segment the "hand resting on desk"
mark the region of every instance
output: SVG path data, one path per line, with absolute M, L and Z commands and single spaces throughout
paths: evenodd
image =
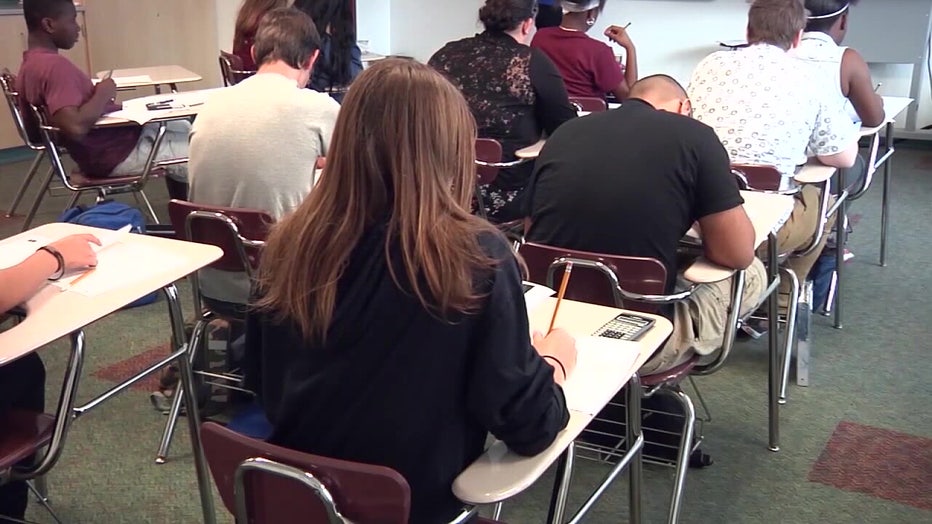
M 535 331 L 532 336 L 532 344 L 538 352 L 554 369 L 554 380 L 558 385 L 562 385 L 575 369 L 577 360 L 576 339 L 564 329 L 558 328 L 545 335 L 541 332 Z

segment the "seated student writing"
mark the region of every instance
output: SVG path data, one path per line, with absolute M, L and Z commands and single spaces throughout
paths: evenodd
M 97 238 L 87 233 L 66 237 L 40 249 L 18 265 L 0 270 L 0 315 L 33 296 L 48 280 L 60 277 L 67 270 L 85 268 L 96 265 L 97 259 L 91 244 L 101 244 Z M 44 411 L 45 389 L 45 368 L 39 356 L 34 352 L 13 362 L 0 364 L 0 418 L 6 411 L 19 410 L 39 412 Z M 27 503 L 28 490 L 25 482 L 12 482 L 0 485 L 0 523 L 20 522 L 24 517 Z M 0 439 L 5 428 L 0 427 Z M 34 459 L 29 458 L 26 465 Z
M 412 490 L 411 523 L 449 522 L 462 507 L 450 489 L 456 476 L 482 454 L 488 431 L 518 453 L 532 455 L 546 449 L 569 419 L 561 384 L 575 366 L 575 342 L 564 330 L 530 337 L 519 264 L 504 237 L 489 223 L 468 213 L 475 180 L 474 154 L 475 126 L 466 102 L 454 86 L 426 66 L 409 60 L 385 59 L 365 70 L 350 88 L 337 121 L 326 175 L 301 206 L 274 227 L 263 252 L 256 301 L 246 323 L 247 385 L 257 393 L 273 427 L 270 442 L 310 453 L 391 467 L 404 475 Z
M 78 166 L 87 176 L 112 177 L 139 174 L 144 167 L 157 135 L 158 125 L 95 128 L 95 123 L 103 114 L 117 110 L 120 106 L 114 103 L 116 85 L 113 79 L 102 80 L 95 86 L 89 77 L 67 58 L 58 53 L 60 49 L 72 49 L 81 33 L 73 0 L 24 0 L 23 10 L 28 30 L 28 47 L 16 80 L 16 88 L 26 102 L 44 109 L 54 126 L 61 130 L 62 142 Z M 191 127 L 186 121 L 168 122 L 167 130 L 155 159 L 164 160 L 187 157 L 188 133 Z M 186 198 L 187 170 L 185 166 L 173 166 L 168 169 L 167 185 L 173 197 Z
M 563 123 L 576 117 L 577 113 L 569 101 L 563 81 L 551 60 L 539 50 L 528 47 L 538 6 L 536 0 L 486 0 L 478 13 L 485 30 L 475 36 L 447 43 L 430 58 L 429 64 L 457 86 L 463 94 L 476 120 L 479 137 L 498 140 L 502 145 L 504 162 L 514 160 L 515 151 L 531 145 L 553 132 Z M 524 218 L 522 195 L 533 168 L 533 161 L 511 168 L 501 170 L 494 182 L 480 187 L 483 201 L 487 203 L 489 221 L 505 222 Z
M 806 27 L 801 40 L 795 51 L 796 56 L 811 66 L 813 77 L 825 92 L 833 94 L 839 101 L 853 110 L 852 118 L 868 127 L 874 127 L 882 124 L 885 116 L 882 97 L 876 92 L 869 68 L 862 56 L 854 49 L 840 46 L 847 33 L 850 8 L 858 2 L 845 0 L 805 0 L 805 6 L 809 13 Z
M 277 220 L 296 209 L 312 190 L 317 160 L 327 154 L 340 105 L 328 95 L 305 88 L 319 54 L 320 44 L 319 35 L 311 18 L 297 8 L 280 8 L 267 13 L 258 27 L 253 48 L 258 71 L 255 75 L 212 96 L 192 126 L 190 150 L 190 201 L 209 205 L 263 210 Z M 245 275 L 204 268 L 199 279 L 203 293 L 213 299 L 235 304 L 246 304 L 251 285 Z
M 626 65 L 619 64 L 611 47 L 590 37 L 585 34 L 596 22 L 605 6 L 606 0 L 562 0 L 563 19 L 559 26 L 539 29 L 533 39 L 531 46 L 544 52 L 554 63 L 563 77 L 569 96 L 605 99 L 606 94 L 611 93 L 619 100 L 627 98 L 631 86 L 638 80 L 638 70 L 636 49 L 625 28 L 612 25 L 604 33 L 605 37 L 624 48 L 626 52 Z
M 257 70 L 257 65 L 252 55 L 252 48 L 260 21 L 265 14 L 275 9 L 290 6 L 290 0 L 245 0 L 239 10 L 236 21 L 232 53 L 241 59 L 244 72 Z

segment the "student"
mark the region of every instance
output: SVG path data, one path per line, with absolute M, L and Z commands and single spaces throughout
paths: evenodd
M 96 266 L 97 258 L 91 244 L 99 245 L 100 241 L 92 235 L 81 234 L 66 237 L 38 250 L 23 262 L 10 268 L 0 269 L 0 314 L 27 300 L 40 290 L 48 280 L 57 280 L 65 271 Z M 39 356 L 34 352 L 13 362 L 0 365 L 0 414 L 15 409 L 36 412 L 44 412 L 45 382 L 45 368 Z M 23 520 L 28 500 L 28 489 L 25 482 L 11 482 L 0 486 L 0 523 L 17 522 Z M 28 465 L 35 458 L 30 458 L 25 461 Z M 3 517 L 8 517 L 16 520 L 9 520 Z
M 287 7 L 291 4 L 291 0 L 245 0 L 239 10 L 236 21 L 232 53 L 241 59 L 244 71 L 255 71 L 257 66 L 252 55 L 252 48 L 258 26 L 263 15 L 277 8 Z
M 727 151 L 733 164 L 773 165 L 787 178 L 792 177 L 797 167 L 812 157 L 824 164 L 839 168 L 851 167 L 857 157 L 859 129 L 847 116 L 837 97 L 820 89 L 806 70 L 788 51 L 798 46 L 806 20 L 806 12 L 800 0 L 755 0 L 749 9 L 747 35 L 750 46 L 733 51 L 719 51 L 705 58 L 695 69 L 688 90 L 696 118 L 713 128 Z M 810 243 L 820 222 L 819 205 L 821 194 L 817 186 L 807 185 L 797 194 L 793 214 L 777 234 L 778 251 L 786 252 L 798 249 Z M 803 281 L 822 250 L 828 235 L 823 235 L 821 244 L 807 256 L 790 258 L 786 264 Z
M 563 19 L 561 25 L 538 30 L 532 42 L 531 46 L 544 52 L 554 63 L 562 75 L 570 96 L 599 98 L 603 100 L 608 92 L 620 100 L 627 98 L 630 86 L 637 81 L 638 73 L 636 49 L 625 28 L 612 25 L 603 33 L 608 39 L 624 48 L 626 52 L 626 63 L 623 67 L 616 59 L 612 47 L 587 36 L 586 32 L 593 26 L 604 8 L 606 0 L 562 0 Z
M 486 0 L 478 15 L 485 28 L 483 33 L 447 44 L 430 58 L 429 64 L 453 82 L 463 93 L 477 122 L 479 137 L 498 140 L 502 144 L 504 161 L 513 160 L 515 151 L 533 144 L 544 136 L 552 133 L 564 122 L 576 117 L 576 111 L 569 102 L 564 84 L 552 62 L 540 51 L 526 46 L 534 27 L 536 0 Z M 497 223 L 523 218 L 523 201 L 520 197 L 533 169 L 532 161 L 514 168 L 501 170 L 495 182 L 481 187 L 483 199 L 489 205 L 488 218 Z
M 711 128 L 689 117 L 691 105 L 682 87 L 673 79 L 662 74 L 641 79 L 632 87 L 631 98 L 616 110 L 596 114 L 566 124 L 549 138 L 538 160 L 528 193 L 530 228 L 526 236 L 529 241 L 570 249 L 658 259 L 667 269 L 666 293 L 673 293 L 678 271 L 677 246 L 687 231 L 697 220 L 702 232 L 704 256 L 723 267 L 747 270 L 743 307 L 746 312 L 757 305 L 767 282 L 763 264 L 754 257 L 754 231 L 745 211 L 725 150 Z M 700 286 L 691 298 L 663 312 L 674 321 L 674 333 L 667 342 L 641 369 L 642 374 L 656 373 L 682 364 L 696 353 L 707 355 L 721 348 L 731 294 L 731 279 Z
M 341 101 L 347 88 L 362 71 L 361 51 L 356 43 L 356 26 L 350 1 L 342 0 L 296 0 L 295 6 L 308 14 L 314 21 L 321 38 L 321 55 L 310 81 L 309 87 L 317 91 L 330 93 L 337 101 Z
M 296 209 L 312 189 L 316 162 L 327 154 L 339 107 L 338 103 L 325 94 L 304 88 L 319 55 L 320 39 L 313 22 L 304 12 L 294 8 L 272 10 L 264 16 L 255 35 L 254 55 L 259 67 L 257 74 L 212 96 L 199 114 L 192 128 L 190 150 L 190 201 L 197 203 L 221 206 L 264 210 L 277 220 Z M 245 275 L 211 270 L 206 267 L 199 278 L 203 293 L 212 299 L 244 305 L 248 300 L 250 284 Z
M 550 27 L 554 27 L 560 25 L 563 15 L 561 5 L 560 7 L 561 0 L 538 0 L 539 10 L 535 18 L 536 26 L 539 29 Z
M 72 49 L 81 33 L 73 0 L 24 0 L 23 9 L 28 31 L 28 45 L 16 82 L 17 90 L 28 103 L 44 108 L 51 120 L 51 124 L 60 129 L 63 144 L 80 169 L 89 176 L 122 176 L 141 173 L 155 140 L 159 125 L 94 128 L 95 123 L 103 114 L 121 108 L 113 102 L 116 93 L 116 83 L 111 79 L 102 80 L 95 86 L 87 75 L 60 53 L 59 49 Z M 168 123 L 168 128 L 155 159 L 162 160 L 187 157 L 189 123 L 177 121 Z M 170 193 L 177 198 L 185 198 L 188 170 L 183 166 L 168 167 L 169 176 L 167 181 Z
M 814 73 L 824 89 L 838 97 L 845 105 L 850 104 L 854 117 L 865 126 L 870 127 L 880 126 L 884 121 L 885 116 L 882 97 L 876 92 L 869 68 L 862 56 L 854 49 L 840 46 L 847 33 L 850 8 L 858 2 L 843 0 L 806 0 L 805 5 L 809 13 L 807 24 L 800 43 L 795 52 L 796 56 L 814 67 Z
M 302 205 L 273 229 L 263 253 L 256 304 L 247 320 L 247 384 L 256 392 L 274 428 L 269 442 L 334 458 L 388 466 L 400 472 L 412 487 L 411 524 L 449 522 L 462 506 L 450 491 L 453 479 L 482 453 L 488 431 L 519 453 L 532 456 L 549 446 L 569 418 L 560 384 L 575 367 L 575 341 L 563 330 L 530 338 L 519 265 L 506 240 L 490 224 L 468 213 L 475 176 L 473 145 L 476 130 L 467 105 L 454 86 L 426 66 L 410 60 L 385 59 L 365 70 L 348 92 L 336 127 L 326 175 Z

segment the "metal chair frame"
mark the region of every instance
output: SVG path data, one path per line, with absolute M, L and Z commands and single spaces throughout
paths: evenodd
M 218 60 L 221 72 L 224 87 L 229 87 L 238 83 L 248 77 L 254 75 L 257 71 L 244 70 L 240 68 L 243 66 L 236 67 L 232 62 L 231 58 L 236 56 L 221 50 Z
M 578 112 L 586 111 L 592 113 L 607 111 L 608 107 L 607 103 L 603 98 L 588 97 L 570 97 L 569 100 L 571 104 L 575 107 Z
M 499 170 L 518 166 L 532 160 L 520 158 L 512 161 L 505 162 L 501 161 L 501 145 L 496 139 L 480 138 L 476 140 L 476 149 L 477 157 L 475 161 L 477 168 L 477 175 L 475 189 L 475 194 L 477 202 L 477 212 L 482 218 L 487 218 L 487 211 L 485 202 L 481 192 L 480 186 L 493 183 L 497 177 Z M 494 143 L 493 147 L 497 147 L 498 155 L 494 160 L 482 159 L 479 158 L 480 149 L 483 142 L 490 146 Z
M 219 317 L 217 313 L 205 307 L 200 291 L 198 271 L 191 274 L 192 293 L 194 298 L 195 310 L 199 312 L 199 317 L 192 330 L 189 355 L 193 376 L 206 378 L 203 384 L 253 394 L 255 393 L 242 387 L 244 377 L 234 372 L 220 374 L 207 372 L 206 354 L 201 351 L 205 341 L 206 330 L 211 321 Z M 219 211 L 196 210 L 187 214 L 184 225 L 185 239 L 194 240 L 193 225 L 197 220 L 208 220 L 222 223 L 229 232 L 236 254 L 242 269 L 249 279 L 253 278 L 255 262 L 251 259 L 247 250 L 260 250 L 265 244 L 264 240 L 258 240 L 247 238 L 241 234 L 239 225 L 229 216 Z M 176 425 L 181 412 L 183 395 L 176 389 L 155 462 L 161 464 L 165 463 Z

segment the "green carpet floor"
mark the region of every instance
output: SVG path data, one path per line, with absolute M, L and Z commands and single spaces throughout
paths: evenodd
M 903 143 L 894 158 L 893 211 L 888 268 L 878 267 L 880 184 L 853 206 L 852 215 L 862 215 L 848 244 L 857 256 L 848 266 L 843 298 L 846 316 L 844 330 L 834 330 L 825 317 L 815 317 L 811 387 L 790 386 L 790 401 L 782 410 L 782 451 L 767 451 L 766 350 L 761 342 L 740 343 L 732 361 L 718 374 L 696 380 L 712 410 L 713 422 L 706 425 L 704 450 L 716 460 L 711 468 L 689 471 L 681 523 L 932 523 L 932 488 L 899 502 L 810 481 L 811 472 L 838 425 L 844 421 L 930 439 L 932 435 L 932 360 L 930 356 L 932 309 L 925 294 L 932 284 L 928 265 L 932 252 L 926 233 L 932 220 L 932 147 L 922 143 Z M 61 461 L 49 477 L 55 510 L 69 523 L 193 523 L 201 521 L 194 472 L 185 431 L 177 432 L 169 464 L 155 465 L 153 460 L 165 418 L 150 407 L 146 391 L 133 389 L 75 422 Z M 110 385 L 91 374 L 168 342 L 168 324 L 164 301 L 157 304 L 112 315 L 87 329 L 88 351 L 80 396 L 84 399 Z M 550 475 L 505 506 L 504 522 L 535 523 L 546 519 Z M 645 523 L 665 522 L 673 470 L 649 465 L 645 473 Z M 627 520 L 627 483 L 621 478 L 598 504 L 586 522 L 615 523 Z M 841 455 L 867 460 L 861 475 L 868 485 L 890 481 L 896 493 L 904 470 L 871 463 L 875 442 L 863 439 L 862 446 Z M 569 505 L 570 512 L 581 503 L 607 467 L 578 460 Z M 48 401 L 54 405 L 66 358 L 66 346 L 60 342 L 41 351 L 49 370 Z M 6 210 L 28 162 L 0 165 L 0 209 Z M 932 440 L 920 440 L 911 462 L 923 481 L 932 475 Z M 68 200 L 60 195 L 46 199 L 36 224 L 53 220 Z M 0 239 L 18 231 L 33 190 L 15 219 L 0 218 Z M 161 182 L 154 182 L 149 193 L 164 217 L 167 197 Z M 29 515 L 40 522 L 52 522 L 34 504 Z M 191 302 L 182 283 L 183 305 L 190 316 Z M 217 499 L 221 522 L 231 522 Z M 831 477 L 833 463 L 825 469 Z

